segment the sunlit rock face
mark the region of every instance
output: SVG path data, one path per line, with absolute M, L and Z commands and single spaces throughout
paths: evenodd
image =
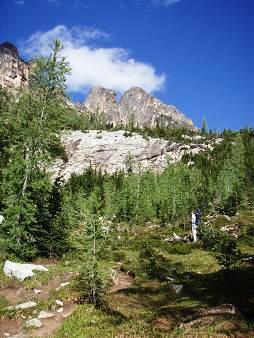
M 88 132 L 75 131 L 66 133 L 62 136 L 62 145 L 64 146 L 66 154 L 66 160 L 57 159 L 51 169 L 54 178 L 61 176 L 64 180 L 68 180 L 72 174 L 81 174 L 89 167 L 109 173 L 113 173 L 121 170 L 126 172 L 130 169 L 135 172 L 150 170 L 157 172 L 161 172 L 166 168 L 168 163 L 175 163 L 181 160 L 183 154 L 196 154 L 208 150 L 212 150 L 216 144 L 220 143 L 224 140 L 220 138 L 204 141 L 201 144 L 193 143 L 184 144 L 157 138 L 145 137 L 136 133 L 131 134 L 122 130 L 110 132 L 106 131 L 93 130 Z
M 12 44 L 8 42 L 4 42 L 3 44 L 0 44 L 0 85 L 6 89 L 13 90 L 17 89 L 21 87 L 26 87 L 28 84 L 29 68 L 29 64 L 22 60 L 19 55 L 17 48 Z
M 150 127 L 162 126 L 177 127 L 185 127 L 191 129 L 195 129 L 193 122 L 183 114 L 173 105 L 166 105 L 156 98 L 150 95 L 140 88 L 136 87 L 131 88 L 125 92 L 118 103 L 116 99 L 116 92 L 97 86 L 92 88 L 87 98 L 84 103 L 84 105 L 88 110 L 94 114 L 104 113 L 107 122 L 115 124 L 120 123 L 124 124 L 133 123 L 141 127 L 147 126 Z

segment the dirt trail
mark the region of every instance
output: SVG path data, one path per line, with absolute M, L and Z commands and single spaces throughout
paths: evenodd
M 65 319 L 71 315 L 71 314 L 74 310 L 76 306 L 76 304 L 72 302 L 67 302 L 69 303 L 64 303 L 64 309 L 62 313 L 61 314 L 57 313 L 55 317 L 50 318 L 46 319 L 41 319 L 41 321 L 43 325 L 42 327 L 37 329 L 31 334 L 30 334 L 29 338 L 36 338 L 41 337 L 45 338 L 52 335 L 60 327 Z
M 56 312 L 54 317 L 46 319 L 41 319 L 42 327 L 35 329 L 31 332 L 29 334 L 22 331 L 22 327 L 24 324 L 26 319 L 11 319 L 6 317 L 0 318 L 0 338 L 5 338 L 4 333 L 9 333 L 11 338 L 12 335 L 23 334 L 22 337 L 33 338 L 41 337 L 45 338 L 53 335 L 62 324 L 65 319 L 75 310 L 76 305 L 73 301 L 64 302 L 63 312 L 60 313 Z M 3 296 L 9 303 L 13 305 L 33 300 L 47 300 L 49 296 L 50 291 L 59 287 L 62 282 L 68 281 L 71 277 L 71 275 L 66 275 L 64 276 L 57 276 L 46 284 L 45 284 L 37 288 L 41 290 L 37 295 L 34 290 L 28 290 L 23 287 L 8 287 L 0 290 L 0 296 Z M 133 282 L 133 278 L 124 272 L 117 272 L 113 278 L 114 284 L 110 289 L 110 293 L 114 293 L 129 288 Z
M 116 276 L 113 279 L 114 285 L 111 287 L 110 292 L 111 293 L 113 293 L 122 290 L 127 289 L 132 285 L 133 281 L 133 277 L 124 272 L 118 272 Z
M 60 326 L 65 319 L 74 311 L 76 305 L 73 301 L 64 302 L 63 312 L 59 313 L 55 311 L 49 311 L 55 313 L 54 317 L 46 319 L 41 319 L 42 324 L 42 328 L 34 329 L 31 333 L 27 334 L 22 331 L 22 327 L 27 319 L 23 318 L 12 318 L 4 317 L 0 318 L 0 338 L 6 338 L 5 334 L 9 334 L 9 338 L 13 335 L 19 334 L 23 334 L 22 337 L 47 337 L 53 334 Z M 55 290 L 60 287 L 60 283 L 67 282 L 71 278 L 72 274 L 66 274 L 62 276 L 58 275 L 47 283 L 38 287 L 39 293 L 35 293 L 35 290 L 31 289 L 27 289 L 23 287 L 7 287 L 0 290 L 0 296 L 4 297 L 11 305 L 14 305 L 22 303 L 33 300 L 35 302 L 48 299 L 51 290 Z M 38 312 L 37 314 L 33 317 L 38 317 Z

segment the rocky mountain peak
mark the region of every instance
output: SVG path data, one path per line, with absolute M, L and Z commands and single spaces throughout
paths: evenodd
M 28 85 L 29 65 L 25 61 L 21 59 L 19 55 L 18 50 L 12 43 L 8 42 L 3 42 L 5 43 L 0 44 L 0 84 L 1 86 L 10 90 L 14 90 Z
M 17 47 L 11 43 L 7 41 L 1 44 L 0 45 L 0 54 L 4 54 L 11 55 L 15 57 L 19 57 L 19 53 Z
M 96 86 L 91 89 L 91 90 L 84 104 L 87 109 L 93 113 L 96 114 L 102 113 L 105 114 L 106 119 L 110 122 L 114 122 L 119 120 L 118 104 L 116 100 L 116 92 L 112 90 L 110 90 L 100 86 Z
M 194 123 L 178 110 L 175 106 L 162 103 L 161 101 L 149 94 L 141 88 L 137 87 L 132 87 L 128 90 L 124 92 L 118 104 L 116 97 L 116 93 L 115 91 L 96 86 L 90 92 L 83 105 L 91 112 L 95 114 L 100 113 L 104 113 L 108 123 L 118 124 L 117 123 L 127 124 L 131 121 L 137 124 L 141 127 L 147 126 L 154 127 L 158 125 L 174 127 L 186 127 L 191 129 L 195 129 Z

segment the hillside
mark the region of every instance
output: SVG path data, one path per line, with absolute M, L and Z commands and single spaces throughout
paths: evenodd
M 172 106 L 165 105 L 139 88 L 133 88 L 125 93 L 117 104 L 115 94 L 101 87 L 93 88 L 84 105 L 71 103 L 66 93 L 66 75 L 69 71 L 69 66 L 61 55 L 62 43 L 56 40 L 50 57 L 41 57 L 33 61 L 24 81 L 20 78 L 26 63 L 22 63 L 14 46 L 7 44 L 1 45 L 0 52 L 5 55 L 0 64 L 0 204 L 0 335 L 4 337 L 97 337 L 253 337 L 254 301 L 253 287 L 254 277 L 254 252 L 253 247 L 254 225 L 254 128 L 245 128 L 238 131 L 225 130 L 220 132 L 196 129 L 191 121 Z M 6 57 L 12 58 L 12 69 L 6 67 Z M 197 229 L 197 242 L 193 235 Z

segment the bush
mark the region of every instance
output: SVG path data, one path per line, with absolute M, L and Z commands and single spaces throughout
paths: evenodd
M 91 303 L 98 307 L 102 306 L 104 302 L 104 298 L 107 288 L 107 284 L 101 273 L 98 268 L 97 265 L 90 261 L 83 265 L 76 280 L 74 284 L 74 288 L 79 294 L 79 303 Z
M 118 262 L 122 261 L 126 259 L 126 255 L 124 251 L 116 251 L 114 252 L 113 253 L 113 260 L 117 262 Z
M 187 243 L 173 243 L 167 247 L 167 252 L 171 254 L 182 255 L 187 255 L 191 253 L 192 248 L 191 244 Z
M 167 279 L 166 278 L 172 271 L 171 272 L 171 267 L 165 258 L 154 250 L 154 248 L 149 245 L 146 245 L 140 252 L 139 256 L 140 262 L 140 268 L 146 273 L 149 278 L 156 279 L 163 281 Z
M 237 244 L 236 240 L 232 238 L 227 235 L 223 235 L 220 239 L 216 244 L 215 249 L 215 256 L 219 264 L 224 268 L 228 270 L 228 269 L 232 268 L 239 259 L 240 256 L 240 252 L 238 248 L 237 250 Z

